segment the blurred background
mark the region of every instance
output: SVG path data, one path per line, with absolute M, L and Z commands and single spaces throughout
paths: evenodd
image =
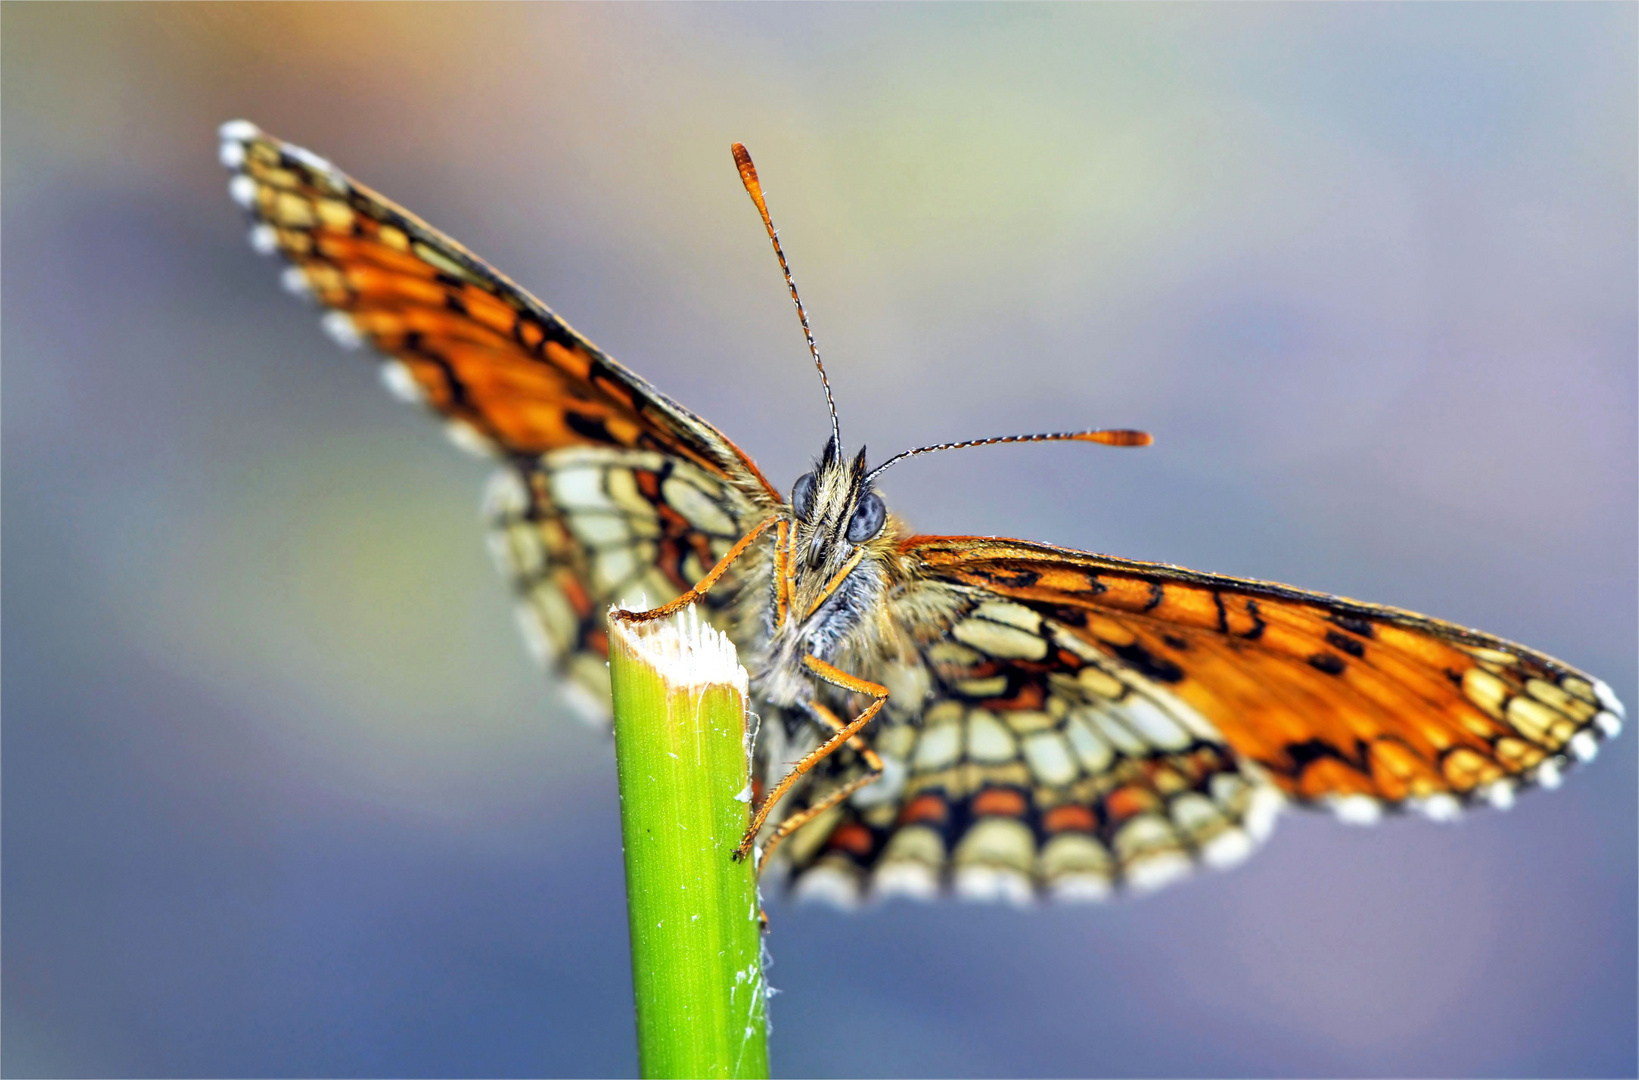
M 1631 706 L 1636 694 L 1636 9 L 1631 5 L 533 6 L 5 5 L 0 49 L 3 110 L 4 1052 L 7 1075 L 598 1075 L 636 1072 L 612 743 L 575 721 L 525 656 L 475 520 L 484 467 L 452 451 L 425 417 L 388 399 L 365 363 L 334 348 L 249 247 L 215 157 L 217 124 L 240 115 L 329 158 L 491 259 L 609 351 L 728 432 L 784 487 L 822 447 L 825 408 L 772 255 L 727 152 L 740 139 L 754 151 L 835 385 L 845 440 L 873 454 L 946 439 L 1091 426 L 1148 428 L 1154 448 L 1006 447 L 917 460 L 886 478 L 889 502 L 922 531 L 1001 534 L 1275 580 L 1413 608 L 1520 640 L 1603 676 Z M 1397 818 L 1368 831 L 1293 813 L 1251 862 L 1132 903 L 1030 911 L 900 902 L 849 915 L 770 900 L 775 1069 L 783 1075 L 1634 1075 L 1636 1051 L 1636 747 L 1630 731 L 1557 791 L 1450 826 Z

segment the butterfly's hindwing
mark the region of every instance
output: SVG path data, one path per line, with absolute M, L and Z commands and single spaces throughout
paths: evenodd
M 609 721 L 607 610 L 614 604 L 642 607 L 671 600 L 699 581 L 747 529 L 756 510 L 742 492 L 687 461 L 651 451 L 580 447 L 549 452 L 530 463 L 496 474 L 484 503 L 491 549 L 500 570 L 511 582 L 518 602 L 518 621 L 533 654 L 579 688 L 574 697 L 588 717 L 602 724 Z M 742 577 L 733 569 L 704 599 L 713 620 L 729 631 Z
M 871 743 L 887 764 L 886 777 L 797 832 L 784 851 L 796 894 L 840 902 L 894 895 L 929 897 L 946 890 L 975 899 L 1102 899 L 1118 889 L 1148 890 L 1177 879 L 1198 863 L 1224 867 L 1241 861 L 1268 833 L 1281 800 L 1255 768 L 1248 768 L 1206 721 L 1176 696 L 1027 607 L 964 589 L 955 617 L 919 647 L 917 658 L 872 672 L 900 697 Z M 843 753 L 798 798 L 808 806 L 862 767 L 855 755 Z M 914 611 L 930 606 L 920 596 L 904 605 Z

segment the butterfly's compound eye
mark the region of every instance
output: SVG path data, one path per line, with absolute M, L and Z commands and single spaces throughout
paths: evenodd
M 879 495 L 874 492 L 868 492 L 860 501 L 848 525 L 846 536 L 849 541 L 856 544 L 865 542 L 878 534 L 884 525 L 886 514 L 885 504 Z
M 800 476 L 793 486 L 791 497 L 791 501 L 794 512 L 800 520 L 807 521 L 813 510 L 815 487 L 816 480 L 813 471 Z

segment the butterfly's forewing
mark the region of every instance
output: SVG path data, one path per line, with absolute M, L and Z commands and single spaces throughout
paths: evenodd
M 1164 565 L 1131 562 L 1012 540 L 924 537 L 907 540 L 903 547 L 929 579 L 1007 597 L 1168 691 L 1204 717 L 1240 756 L 1257 765 L 1292 798 L 1334 804 L 1344 816 L 1371 817 L 1382 807 L 1409 805 L 1441 817 L 1470 802 L 1507 803 L 1519 784 L 1555 785 L 1567 764 L 1593 757 L 1600 741 L 1619 730 L 1621 705 L 1601 682 L 1559 661 L 1499 638 L 1407 612 L 1261 582 L 1203 574 Z
M 253 218 L 252 244 L 287 259 L 286 285 L 328 309 L 322 325 L 344 345 L 370 344 L 388 359 L 382 377 L 402 395 L 422 400 L 448 420 L 456 442 L 519 459 L 562 447 L 589 446 L 650 450 L 685 460 L 759 498 L 779 500 L 753 463 L 725 436 L 592 345 L 537 300 L 452 240 L 306 150 L 278 141 L 240 120 L 222 129 L 222 160 L 234 172 L 229 191 Z
M 721 433 L 589 343 L 540 302 L 446 236 L 312 154 L 236 121 L 222 130 L 222 160 L 234 173 L 229 192 L 252 216 L 252 246 L 288 261 L 285 283 L 327 309 L 321 325 L 344 346 L 371 345 L 381 356 L 383 380 L 400 396 L 424 403 L 445 419 L 451 438 L 465 448 L 504 457 L 509 465 L 492 482 L 486 508 L 493 552 L 517 592 L 520 624 L 534 652 L 557 669 L 588 717 L 608 720 L 605 613 L 613 602 L 664 602 L 687 590 L 779 498 L 751 461 Z M 723 624 L 739 580 L 732 573 L 707 601 Z

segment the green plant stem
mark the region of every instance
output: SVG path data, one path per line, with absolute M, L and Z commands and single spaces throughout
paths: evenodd
M 610 658 L 640 1064 L 643 1077 L 767 1077 L 766 992 L 762 972 L 759 910 L 753 861 L 732 861 L 731 855 L 749 824 L 750 773 L 746 676 L 728 639 L 700 621 L 691 607 L 669 619 L 639 625 L 611 621 Z

